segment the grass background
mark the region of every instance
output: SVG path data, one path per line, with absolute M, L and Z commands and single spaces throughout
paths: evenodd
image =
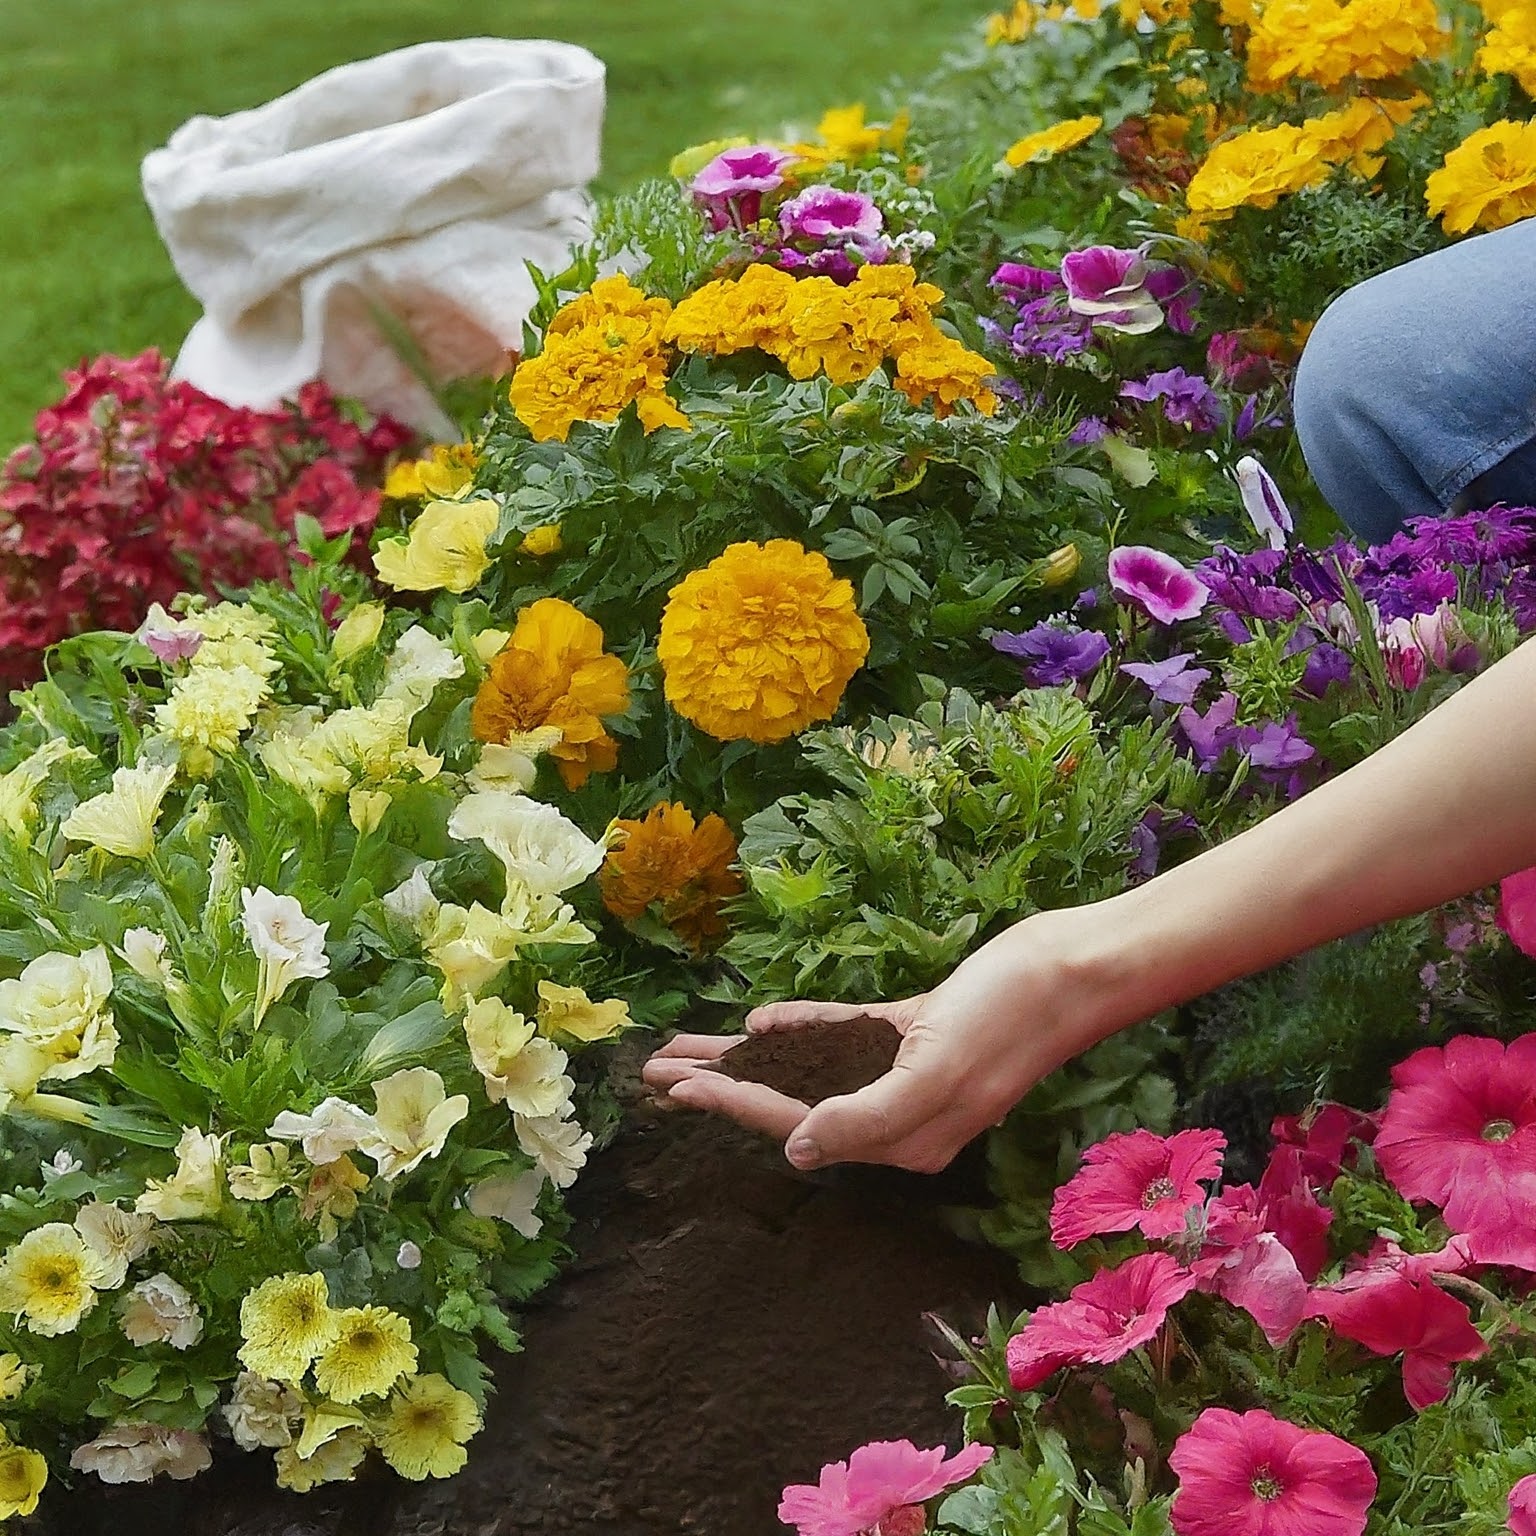
M 198 312 L 170 265 L 139 193 L 138 161 L 193 113 L 220 115 L 259 104 L 333 65 L 424 40 L 471 35 L 558 37 L 590 47 L 608 66 L 609 99 L 602 187 L 613 188 L 662 168 L 676 149 L 729 132 L 773 132 L 792 119 L 812 124 L 822 108 L 868 97 L 894 76 L 921 74 L 962 28 L 988 9 L 983 0 L 536 0 L 134 0 L 7 0 L 0 10 L 0 181 L 5 219 L 0 252 L 0 446 L 27 437 L 33 412 L 58 394 L 58 372 L 88 354 L 176 347 Z

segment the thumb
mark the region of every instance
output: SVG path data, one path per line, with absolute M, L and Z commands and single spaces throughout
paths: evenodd
M 893 1068 L 874 1083 L 854 1093 L 831 1098 L 814 1107 L 789 1138 L 785 1149 L 788 1160 L 798 1168 L 811 1169 L 838 1162 L 886 1163 L 891 1149 L 915 1133 L 949 1106 L 953 1085 L 936 1040 L 920 1033 L 908 1035 Z

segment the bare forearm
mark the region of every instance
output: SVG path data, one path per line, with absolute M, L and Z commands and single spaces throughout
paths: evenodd
M 1106 1029 L 1142 1017 L 1325 942 L 1382 921 L 1421 911 L 1536 863 L 1536 642 L 1528 642 L 1377 754 L 1239 837 L 1100 907 L 1105 948 L 1093 963 L 1105 966 Z

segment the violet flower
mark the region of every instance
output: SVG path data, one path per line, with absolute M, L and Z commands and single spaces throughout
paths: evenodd
M 819 242 L 860 242 L 875 240 L 883 228 L 883 214 L 873 200 L 859 192 L 844 190 L 824 184 L 813 184 L 784 203 L 779 210 L 779 225 L 786 238 Z
M 1077 446 L 1093 445 L 1100 442 L 1108 435 L 1109 429 L 1108 423 L 1102 418 L 1090 415 L 1079 420 L 1067 437 L 1068 443 Z
M 1184 813 L 1172 818 L 1159 806 L 1152 806 L 1129 833 L 1133 858 L 1129 873 L 1134 880 L 1150 880 L 1157 872 L 1163 848 L 1174 838 L 1198 831 L 1200 825 L 1193 816 Z
M 1293 715 L 1280 722 L 1271 721 L 1261 727 L 1245 726 L 1236 728 L 1235 744 L 1255 767 L 1277 770 L 1292 768 L 1311 760 L 1316 754 L 1315 748 L 1301 735 Z
M 1026 663 L 1022 671 L 1030 687 L 1053 687 L 1075 682 L 1092 673 L 1108 654 L 1110 647 L 1107 639 L 1101 632 L 1043 622 L 1022 633 L 998 632 L 992 636 L 991 643 L 997 651 Z
M 1272 550 L 1285 550 L 1287 538 L 1294 530 L 1294 520 L 1274 480 L 1260 462 L 1252 456 L 1244 456 L 1235 466 L 1235 476 L 1244 509 L 1259 535 L 1266 540 Z
M 1347 652 L 1326 641 L 1320 641 L 1309 650 L 1306 668 L 1300 683 L 1301 689 L 1312 697 L 1321 698 L 1333 684 L 1347 685 L 1352 674 L 1353 664 Z
M 1147 334 L 1164 323 L 1164 311 L 1147 286 L 1150 270 L 1143 252 L 1107 246 L 1095 246 L 1066 255 L 1060 269 L 1072 311 L 1088 317 L 1093 323 L 1127 334 Z
M 1236 738 L 1235 720 L 1238 703 L 1236 694 L 1229 691 L 1222 694 L 1209 708 L 1203 716 L 1190 705 L 1181 709 L 1177 718 L 1179 727 L 1195 758 L 1200 771 L 1206 772 L 1217 762 Z
M 1108 561 L 1108 574 L 1111 587 L 1118 597 L 1140 607 L 1158 622 L 1168 624 L 1195 617 L 1205 606 L 1211 594 L 1206 584 L 1172 557 L 1152 548 L 1141 546 L 1120 546 L 1111 551 Z
M 1195 311 L 1202 297 L 1199 287 L 1183 270 L 1175 266 L 1162 266 L 1150 270 L 1145 283 L 1146 291 L 1163 306 L 1168 327 L 1178 335 L 1191 335 L 1196 327 Z
M 1212 673 L 1206 668 L 1190 667 L 1189 663 L 1195 659 L 1194 652 L 1177 654 L 1158 662 L 1121 664 L 1119 671 L 1147 685 L 1154 699 L 1171 705 L 1188 705 L 1192 703 L 1200 684 L 1208 680 Z
M 1093 343 L 1092 325 L 1089 320 L 1070 311 L 1060 297 L 1048 295 L 1019 306 L 1017 323 L 1009 330 L 984 321 L 984 329 L 996 340 L 1022 358 L 1042 357 L 1051 362 L 1060 362 L 1089 348 Z
M 999 265 L 989 281 L 989 286 L 1003 290 L 1012 290 L 1012 294 L 1025 294 L 1036 296 L 1062 289 L 1064 285 L 1063 279 L 1057 271 L 1032 265 L 1012 262 Z
M 1122 397 L 1146 403 L 1161 401 L 1164 415 L 1171 423 L 1185 426 L 1194 431 L 1213 432 L 1225 419 L 1225 406 L 1204 379 L 1176 366 L 1172 369 L 1151 373 L 1145 380 L 1126 382 L 1119 392 Z

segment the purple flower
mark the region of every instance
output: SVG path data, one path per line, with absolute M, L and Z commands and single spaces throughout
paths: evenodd
M 1316 756 L 1315 749 L 1299 732 L 1294 715 L 1281 722 L 1269 722 L 1261 727 L 1244 726 L 1237 729 L 1235 740 L 1237 746 L 1256 767 L 1276 770 L 1296 767 Z
M 1147 292 L 1164 307 L 1168 325 L 1176 334 L 1191 335 L 1195 328 L 1195 310 L 1200 302 L 1201 294 L 1197 284 L 1181 269 L 1175 266 L 1161 266 L 1149 271 L 1145 284 Z
M 1043 622 L 1022 633 L 999 632 L 992 636 L 991 643 L 996 650 L 1026 663 L 1023 669 L 1026 682 L 1032 687 L 1051 687 L 1077 681 L 1094 671 L 1109 652 L 1109 642 L 1101 632 Z
M 690 186 L 694 199 L 707 213 L 714 228 L 723 229 L 735 221 L 740 227 L 755 223 L 760 216 L 763 193 L 775 190 L 784 184 L 783 169 L 796 159 L 794 155 L 767 145 L 750 145 L 723 151 L 698 172 Z
M 1172 557 L 1152 548 L 1140 546 L 1119 546 L 1109 554 L 1108 574 L 1111 587 L 1119 597 L 1139 606 L 1156 621 L 1169 624 L 1196 616 L 1204 607 L 1210 595 L 1207 585 Z
M 1000 264 L 989 281 L 990 286 L 1004 290 L 1012 290 L 1016 293 L 1036 296 L 1064 288 L 1063 280 L 1057 271 L 1027 264 L 1009 262 Z
M 1227 611 L 1218 621 L 1224 632 L 1237 644 L 1252 638 L 1244 619 L 1252 619 L 1264 622 L 1286 622 L 1301 615 L 1302 604 L 1293 592 L 1277 584 L 1276 578 L 1284 559 L 1281 551 L 1267 549 L 1240 555 L 1230 549 L 1222 548 L 1201 563 L 1198 575 L 1210 590 L 1213 604 Z
M 1070 444 L 1078 446 L 1091 445 L 1102 441 L 1109 431 L 1108 425 L 1103 418 L 1089 415 L 1079 420 L 1070 433 L 1067 440 Z
M 1352 662 L 1347 652 L 1328 642 L 1319 641 L 1309 652 L 1306 668 L 1300 684 L 1303 691 L 1314 697 L 1322 697 L 1333 683 L 1347 684 L 1352 674 Z
M 1316 556 L 1298 547 L 1291 555 L 1290 578 L 1292 586 L 1311 603 L 1332 603 L 1342 600 L 1343 590 L 1331 555 Z
M 1235 476 L 1244 508 L 1259 535 L 1264 538 L 1272 550 L 1285 550 L 1287 536 L 1294 531 L 1294 520 L 1274 480 L 1256 458 L 1247 456 L 1239 460 L 1235 468 Z
M 1186 426 L 1195 431 L 1214 431 L 1225 419 L 1225 406 L 1202 376 L 1188 374 L 1186 370 L 1176 367 L 1151 374 L 1145 380 L 1124 383 L 1119 393 L 1122 397 L 1147 403 L 1162 400 L 1164 417 L 1172 423 Z
M 1236 735 L 1235 720 L 1238 701 L 1235 693 L 1225 692 L 1214 702 L 1202 717 L 1191 705 L 1181 709 L 1178 716 L 1178 725 L 1193 753 L 1202 772 L 1207 771 L 1223 754 Z
M 1195 659 L 1193 653 L 1180 653 L 1160 662 L 1123 664 L 1118 670 L 1148 685 L 1154 699 L 1168 704 L 1191 705 L 1200 684 L 1212 675 L 1206 668 L 1190 668 L 1189 663 Z
M 1200 827 L 1194 817 L 1186 813 L 1170 818 L 1161 807 L 1152 806 L 1130 832 L 1130 840 L 1133 857 L 1129 873 L 1135 879 L 1143 880 L 1152 878 L 1157 872 L 1163 847 L 1175 837 L 1195 832 Z
M 1455 571 L 1439 567 L 1426 567 L 1408 574 L 1388 576 L 1373 586 L 1369 581 L 1362 584 L 1385 619 L 1410 618 L 1418 614 L 1434 612 L 1444 603 L 1454 601 L 1459 593 L 1459 580 Z
M 1062 261 L 1061 274 L 1067 291 L 1069 306 L 1075 313 L 1089 317 L 1093 323 L 1128 334 L 1145 334 L 1158 328 L 1164 321 L 1163 309 L 1147 287 L 1150 269 L 1142 251 L 1097 245 L 1068 255 Z
M 787 238 L 823 242 L 860 242 L 876 239 L 883 227 L 883 214 L 873 200 L 859 192 L 843 190 L 823 184 L 813 184 L 783 204 L 779 211 L 780 228 Z
M 1018 311 L 1018 321 L 1009 332 L 997 327 L 995 335 L 1019 357 L 1043 357 L 1054 363 L 1087 349 L 1093 342 L 1091 321 L 1071 312 L 1058 296 L 1047 296 L 1022 305 Z
M 195 630 L 172 631 L 168 630 L 149 629 L 144 631 L 141 638 L 146 647 L 166 666 L 194 657 L 204 642 L 204 634 Z

